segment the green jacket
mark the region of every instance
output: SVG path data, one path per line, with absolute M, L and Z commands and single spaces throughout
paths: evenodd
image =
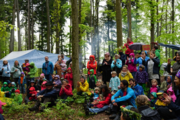
M 8 86 L 4 86 L 1 88 L 1 92 L 2 90 L 4 92 L 9 90 L 9 87 Z
M 94 74 L 94 70 L 92 69 L 89 71 L 93 73 L 90 75 L 91 77 L 94 76 L 95 83 L 95 85 L 97 81 L 98 81 L 95 75 Z M 89 83 L 89 78 L 88 76 L 87 82 Z
M 162 90 L 166 92 L 167 90 L 167 82 L 165 81 L 163 81 L 160 86 L 160 90 Z
M 15 64 L 11 69 L 11 73 L 14 79 L 15 78 L 19 78 L 19 77 L 21 74 L 22 70 L 21 66 L 17 65 L 19 66 L 15 66 Z M 16 72 L 14 71 L 17 70 Z
M 34 78 L 36 74 L 37 70 L 37 68 L 34 63 L 35 62 L 31 62 L 30 65 L 30 66 L 34 66 L 33 67 L 29 67 L 30 71 L 28 74 L 29 76 L 30 74 L 30 78 Z
M 19 95 L 15 95 L 14 100 L 16 102 L 19 104 L 22 104 L 23 99 L 22 94 L 17 94 Z
M 156 51 L 155 49 L 155 53 L 156 57 L 158 57 L 160 61 L 160 50 L 158 48 Z M 159 66 L 160 68 L 160 63 Z

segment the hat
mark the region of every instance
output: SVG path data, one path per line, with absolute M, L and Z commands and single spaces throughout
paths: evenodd
M 111 74 L 117 74 L 116 71 L 112 71 Z
M 120 57 L 119 54 L 115 54 L 115 56 Z
M 110 56 L 110 53 L 108 52 L 104 54 Z
M 29 59 L 25 59 L 25 61 L 29 61 Z
M 24 72 L 22 72 L 20 73 L 24 75 Z
M 177 76 L 180 80 L 180 70 L 179 70 L 176 75 L 176 78 Z
M 16 92 L 14 93 L 19 93 L 20 95 L 20 90 L 18 89 L 14 91 Z
M 44 73 L 41 73 L 40 76 L 44 76 Z
M 163 90 L 159 90 L 156 94 L 158 95 L 156 96 L 161 95 L 165 92 Z
M 48 82 L 46 81 L 45 81 L 41 84 L 44 85 Z
M 144 69 L 145 68 L 144 65 L 140 65 L 139 68 L 143 68 Z
M 55 79 L 56 78 L 60 79 L 60 76 L 59 75 L 55 75 Z
M 30 83 L 35 83 L 35 81 L 33 80 L 31 80 Z
M 31 91 L 35 91 L 35 88 L 34 87 L 30 87 L 29 91 L 30 90 Z
M 54 85 L 53 82 L 49 81 L 44 85 L 49 86 L 53 86 Z
M 9 80 L 6 81 L 8 85 L 9 84 L 12 82 Z
M 9 83 L 5 82 L 4 81 L 3 85 L 7 85 Z
M 15 82 L 11 82 L 12 85 L 16 85 Z
M 82 77 L 85 81 L 85 76 L 81 75 L 81 79 Z
M 99 87 L 95 87 L 95 90 L 99 90 L 100 92 L 100 88 Z

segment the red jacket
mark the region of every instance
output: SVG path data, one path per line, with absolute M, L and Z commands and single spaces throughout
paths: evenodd
M 128 41 L 129 45 L 128 47 L 128 44 L 126 42 L 124 45 L 127 49 L 125 52 L 125 54 L 130 55 L 128 54 L 135 52 L 129 48 L 130 45 L 134 43 L 131 41 L 129 43 Z
M 66 70 L 68 71 L 71 70 L 71 73 L 68 72 L 65 76 L 65 79 L 67 79 L 72 87 L 73 85 L 73 78 L 72 69 L 70 67 Z
M 60 96 L 64 93 L 69 96 L 73 95 L 72 90 L 72 88 L 70 84 L 69 84 L 66 86 L 65 87 L 63 90 L 62 87 L 59 93 L 59 97 Z
M 90 75 L 90 70 L 93 69 L 94 70 L 94 74 L 96 74 L 97 62 L 96 60 L 95 62 L 95 58 L 94 55 L 90 55 L 89 59 L 92 58 L 93 58 L 93 61 L 88 61 L 87 66 L 88 71 L 88 75 Z
M 109 93 L 105 98 L 105 100 L 103 101 L 99 101 L 99 103 L 93 106 L 96 107 L 101 108 L 105 106 L 103 105 L 109 105 L 111 100 L 111 94 Z

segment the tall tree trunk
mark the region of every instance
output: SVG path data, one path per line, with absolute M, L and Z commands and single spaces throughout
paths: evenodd
M 71 47 L 72 49 L 72 43 L 71 45 L 72 41 L 72 27 L 70 27 L 70 32 L 69 45 L 70 45 L 69 48 L 69 56 L 71 56 L 72 51 Z M 70 15 L 70 26 L 72 26 L 72 15 Z M 71 2 L 71 0 L 69 0 L 70 7 L 72 5 Z
M 21 51 L 21 38 L 20 31 L 21 27 L 20 29 L 20 23 L 19 18 L 20 20 L 19 14 L 20 10 L 19 12 L 19 1 L 18 0 L 16 1 L 17 11 L 17 20 L 18 34 L 18 51 Z
M 160 31 L 159 35 L 161 35 L 161 33 L 163 25 L 162 26 L 163 22 L 163 14 L 162 14 L 160 20 L 161 18 L 161 22 L 160 25 L 161 23 Z M 163 5 L 164 7 L 165 1 L 165 0 L 163 0 Z M 162 9 L 162 13 L 163 13 L 164 9 L 163 7 Z
M 100 51 L 99 46 L 100 48 L 99 43 L 100 43 L 99 38 L 99 25 L 98 27 L 99 21 L 99 0 L 96 0 L 96 34 L 97 38 L 96 36 L 97 42 L 97 61 L 99 64 L 100 60 Z
M 166 21 L 166 35 L 168 32 L 168 28 L 167 23 L 168 25 L 167 18 L 168 11 L 166 7 L 166 15 L 165 19 Z M 168 57 L 168 51 L 166 46 L 166 60 Z M 166 5 L 168 5 L 168 0 L 167 0 Z M 166 41 L 168 41 L 167 39 L 166 37 Z M 167 42 L 167 43 L 168 43 L 169 42 Z
M 122 19 L 121 6 L 121 0 L 116 0 L 116 20 L 117 34 L 117 47 L 118 49 L 121 45 L 122 47 L 123 42 L 122 44 Z
M 151 0 L 151 6 L 150 4 L 151 8 L 151 12 L 150 10 L 151 14 L 151 22 L 150 20 L 151 24 L 151 30 L 150 28 L 151 33 L 150 31 L 151 37 L 151 43 L 155 42 L 154 41 L 154 27 L 155 29 L 154 20 L 155 11 L 154 8 L 154 0 Z M 151 50 L 153 47 L 153 45 L 151 45 Z
M 131 20 L 131 0 L 126 0 L 127 4 L 127 11 L 128 25 L 128 36 L 132 41 L 132 30 L 131 23 L 132 25 Z M 121 0 L 119 0 L 119 1 L 120 1 Z
M 174 27 L 175 17 L 174 13 L 175 15 L 174 6 L 174 0 L 172 0 L 172 44 L 174 45 L 175 44 L 174 37 L 175 36 L 174 33 Z M 174 55 L 174 48 L 172 51 L 172 55 Z
M 31 34 L 32 39 L 31 44 L 32 42 L 31 47 L 31 49 L 34 49 L 34 24 L 33 17 L 34 19 L 33 12 L 33 0 L 32 3 L 32 14 L 31 12 L 32 16 L 31 21 L 32 25 L 30 26 L 32 26 L 31 31 L 32 36 Z
M 9 52 L 15 51 L 14 50 L 14 27 L 11 31 L 10 44 Z M 15 25 L 15 16 L 16 4 L 16 0 L 14 0 L 13 10 L 12 19 L 12 25 Z
M 28 43 L 28 24 L 25 25 L 25 43 Z M 26 48 L 25 46 L 25 50 L 28 50 L 28 44 L 25 44 Z M 26 18 L 26 24 L 28 22 L 27 17 Z
M 108 43 L 110 41 L 110 37 L 109 32 L 110 34 L 110 29 L 109 16 L 108 18 L 108 26 L 107 37 L 108 41 L 107 39 Z M 110 54 L 110 44 L 108 44 L 108 50 Z
M 83 45 L 79 44 L 79 62 L 80 68 L 78 69 L 82 70 L 82 46 Z M 81 8 L 82 2 L 81 4 L 82 0 L 79 0 L 79 24 L 81 24 Z M 82 32 L 81 34 L 81 29 L 79 27 L 79 43 L 81 43 L 81 38 L 82 40 L 81 36 Z
M 159 20 L 157 20 L 157 38 L 159 36 Z M 156 12 L 157 12 L 156 15 L 158 16 L 159 15 L 159 8 L 158 7 L 159 0 L 156 0 L 157 3 L 157 9 Z M 158 40 L 159 40 L 159 39 Z M 159 42 L 159 41 L 158 41 Z
M 47 26 L 47 52 L 50 52 L 50 21 L 49 8 L 49 0 L 46 0 L 46 4 L 47 16 L 47 23 L 48 21 Z
M 72 55 L 72 59 L 73 67 L 72 65 L 73 77 L 73 83 L 75 88 L 77 86 L 77 82 L 78 82 L 80 78 L 78 77 L 80 77 L 79 74 L 79 28 L 78 23 L 79 25 L 78 20 L 78 14 L 77 10 L 78 12 L 77 0 L 72 0 L 72 50 L 73 48 Z
M 28 0 L 28 50 L 32 49 L 31 48 L 31 44 L 30 33 L 30 0 Z

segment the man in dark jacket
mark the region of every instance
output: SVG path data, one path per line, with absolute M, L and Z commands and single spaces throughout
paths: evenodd
M 120 59 L 122 62 L 122 66 L 126 65 L 125 64 L 126 58 L 126 56 L 121 49 L 119 51 Z
M 38 98 L 36 103 L 34 107 L 28 109 L 31 111 L 34 111 L 38 110 L 41 103 L 47 104 L 45 103 L 50 102 L 50 104 L 48 106 L 50 107 L 54 105 L 55 105 L 55 101 L 57 98 L 57 94 L 56 90 L 53 89 L 53 83 L 50 81 L 49 80 L 46 84 L 46 89 L 41 91 L 37 94 L 37 98 Z M 46 108 L 44 107 L 42 107 L 41 106 L 40 111 L 42 111 Z

